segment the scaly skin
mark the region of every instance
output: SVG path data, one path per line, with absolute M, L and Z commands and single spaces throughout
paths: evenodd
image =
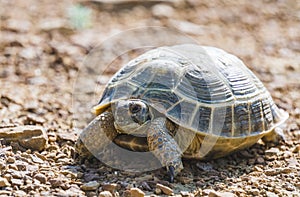
M 110 144 L 117 135 L 117 131 L 115 129 L 114 124 L 114 120 L 112 112 L 108 111 L 106 111 L 101 114 L 97 116 L 94 120 L 90 122 L 88 126 L 82 131 L 80 136 L 76 143 L 76 150 L 81 156 L 85 157 L 89 157 L 92 155 L 91 154 L 95 156 L 102 152 L 107 145 Z
M 164 118 L 158 118 L 151 121 L 149 129 L 147 133 L 147 137 L 149 149 L 152 153 L 156 156 L 163 166 L 167 166 L 166 167 L 170 175 L 170 182 L 173 182 L 174 178 L 174 176 L 178 173 L 183 169 L 183 165 L 181 159 L 182 153 L 177 143 L 174 139 L 169 133 L 166 127 L 165 120 Z

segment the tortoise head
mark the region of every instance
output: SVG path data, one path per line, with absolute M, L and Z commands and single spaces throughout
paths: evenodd
M 119 132 L 129 134 L 143 134 L 145 133 L 145 129 L 146 123 L 151 119 L 150 114 L 148 106 L 144 101 L 137 99 L 131 99 L 127 100 L 119 100 L 112 104 L 112 109 L 114 116 L 115 120 L 114 125 L 115 123 L 115 127 Z

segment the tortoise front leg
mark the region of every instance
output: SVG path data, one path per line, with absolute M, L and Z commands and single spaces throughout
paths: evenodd
M 81 133 L 75 145 L 76 151 L 80 156 L 84 158 L 85 157 L 96 156 L 100 154 L 108 144 L 110 144 L 117 135 L 117 132 L 114 126 L 114 118 L 112 112 L 108 111 L 106 111 L 99 115 L 92 121 L 89 124 Z
M 157 118 L 151 122 L 151 124 L 147 133 L 147 137 L 149 149 L 158 159 L 163 166 L 166 166 L 170 176 L 170 182 L 174 182 L 174 176 L 183 169 L 182 161 L 181 160 L 182 152 L 179 147 L 177 143 L 174 139 L 169 133 L 166 127 L 165 120 L 164 118 Z

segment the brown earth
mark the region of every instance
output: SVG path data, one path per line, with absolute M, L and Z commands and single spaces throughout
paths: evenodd
M 102 0 L 86 1 L 64 0 L 60 1 L 0 0 L 0 88 L 0 195 L 15 196 L 35 195 L 48 196 L 130 196 L 172 194 L 181 196 L 300 196 L 300 35 L 300 2 L 295 0 L 211 1 L 183 0 L 169 1 L 165 0 L 149 1 L 124 0 L 106 1 Z M 107 41 L 111 42 L 111 35 L 141 26 L 163 26 L 171 28 L 188 35 L 200 44 L 219 47 L 241 58 L 245 63 L 264 83 L 278 105 L 290 113 L 290 117 L 283 127 L 287 141 L 277 144 L 265 144 L 260 141 L 250 148 L 223 158 L 211 161 L 184 161 L 185 168 L 172 185 L 166 181 L 167 175 L 164 169 L 143 173 L 124 172 L 110 168 L 96 161 L 87 161 L 83 164 L 74 161 L 74 144 L 80 131 L 92 116 L 88 109 L 97 102 L 104 85 L 120 65 L 142 51 L 136 49 L 130 54 L 115 59 L 108 69 L 99 71 L 89 70 L 86 57 L 97 44 Z M 134 34 L 115 42 L 112 49 L 122 49 L 122 46 L 135 46 Z M 166 38 L 175 42 L 177 38 L 153 34 L 156 43 Z M 102 56 L 110 59 L 111 55 L 105 47 Z M 94 76 L 100 73 L 104 74 L 95 80 Z M 99 64 L 109 63 L 100 58 Z M 42 140 L 48 138 L 48 143 Z

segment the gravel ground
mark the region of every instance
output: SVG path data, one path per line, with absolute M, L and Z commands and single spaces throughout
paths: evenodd
M 141 3 L 134 0 L 122 1 L 77 1 L 65 0 L 54 2 L 50 1 L 18 0 L 0 0 L 0 37 L 0 196 L 132 196 L 155 195 L 199 196 L 300 196 L 300 74 L 300 2 L 292 0 L 215 1 L 205 0 L 148 1 Z M 250 148 L 220 159 L 209 161 L 184 160 L 185 169 L 180 173 L 172 185 L 166 181 L 167 175 L 164 169 L 143 173 L 133 173 L 114 170 L 95 160 L 90 160 L 80 163 L 74 160 L 74 144 L 80 131 L 92 116 L 84 106 L 77 106 L 74 91 L 74 85 L 81 86 L 76 80 L 85 57 L 98 43 L 106 40 L 115 33 L 141 26 L 163 26 L 175 28 L 195 39 L 201 44 L 219 47 L 240 57 L 264 83 L 279 106 L 289 112 L 290 117 L 283 127 L 286 138 L 285 142 L 278 144 L 264 144 L 261 140 Z M 101 91 L 105 83 L 118 68 L 117 66 L 106 70 L 98 82 Z M 90 101 L 88 105 L 94 105 L 97 99 L 93 98 L 94 91 L 86 91 L 84 97 Z M 122 57 L 119 63 L 128 60 Z M 79 7 L 77 3 L 81 3 L 84 7 Z

